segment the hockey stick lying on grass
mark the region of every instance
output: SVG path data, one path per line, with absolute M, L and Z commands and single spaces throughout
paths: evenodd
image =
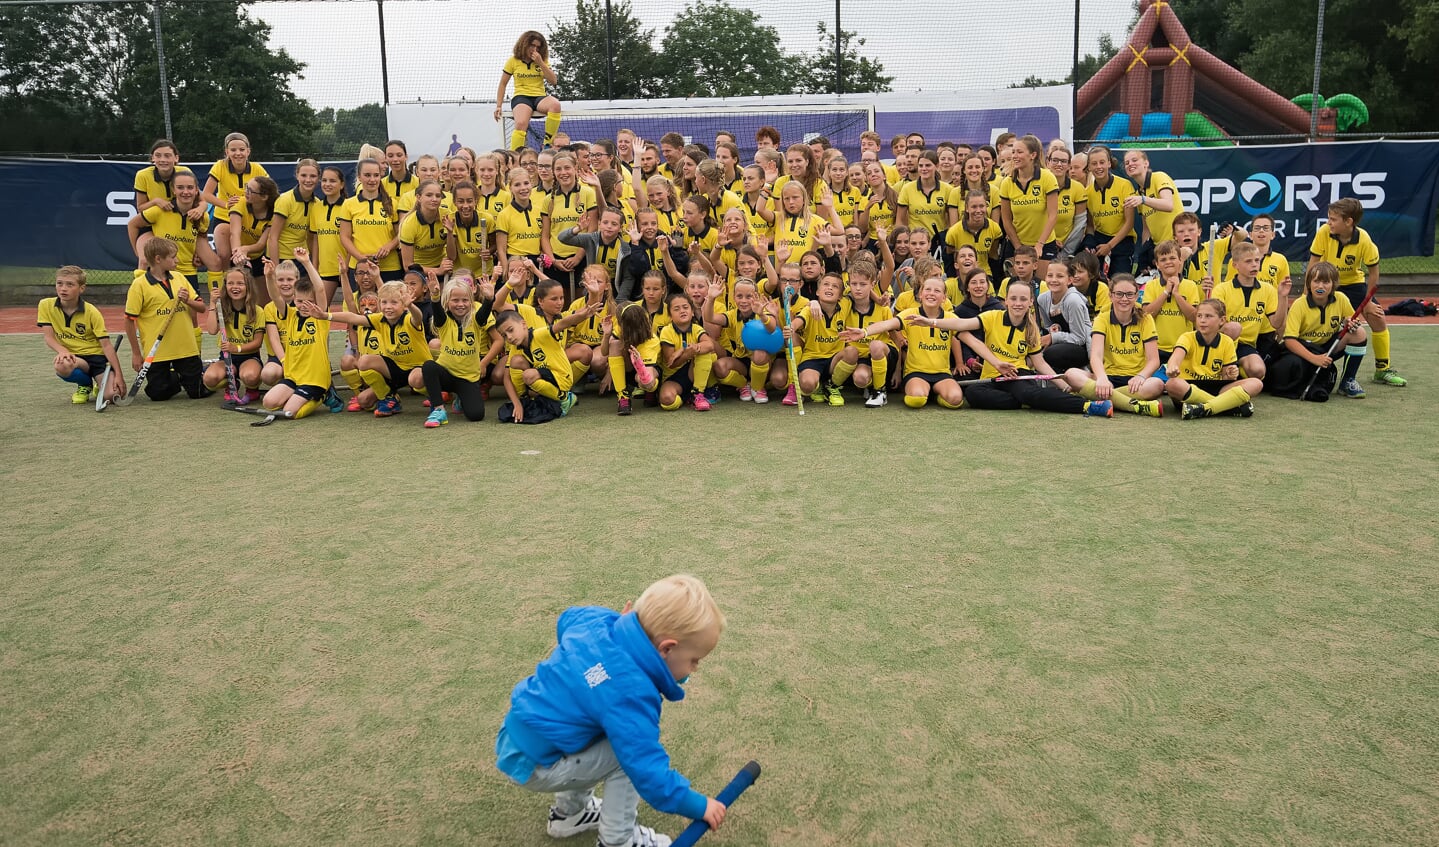
M 1061 378 L 1056 374 L 1039 374 L 1023 374 L 1012 377 L 999 376 L 958 382 L 961 388 L 982 384 L 997 383 L 1005 383 L 1023 381 L 1047 381 Z
M 109 397 L 109 383 L 112 377 L 112 368 L 108 361 L 106 367 L 98 383 L 99 388 L 96 399 L 95 408 L 96 412 L 103 412 L 112 402 Z M 121 345 L 125 339 L 125 335 L 123 333 L 112 336 L 111 341 L 118 360 L 119 350 Z
M 755 761 L 749 761 L 715 799 L 728 809 L 738 798 L 759 777 L 761 770 L 760 765 Z M 703 819 L 696 819 L 672 842 L 672 847 L 692 847 L 710 828 Z
M 177 299 L 172 302 L 172 309 L 169 316 L 157 335 L 146 356 L 127 393 L 115 402 L 119 405 L 129 405 L 136 397 L 145 381 L 152 366 L 159 347 L 168 330 L 182 306 L 181 301 Z
M 295 415 L 282 409 L 271 410 L 260 407 L 238 406 L 224 407 L 230 411 L 261 417 L 263 419 L 251 423 L 252 427 L 268 426 L 278 420 L 293 420 Z

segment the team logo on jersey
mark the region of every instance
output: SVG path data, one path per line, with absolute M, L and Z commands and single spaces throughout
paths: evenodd
M 1353 255 L 1345 255 L 1344 260 L 1346 266 L 1351 266 L 1355 264 L 1357 257 Z
M 317 333 L 317 325 L 315 321 L 307 318 L 303 322 L 302 327 L 303 331 L 312 336 Z
M 74 326 L 74 331 L 76 335 L 82 336 L 86 334 L 86 325 L 82 322 L 77 322 Z
M 410 337 L 407 331 L 402 331 L 397 334 L 397 340 L 400 345 L 410 345 Z
M 378 339 L 372 334 L 364 340 L 364 346 L 370 350 L 378 350 L 379 346 Z
M 1021 356 L 1026 356 L 1029 348 L 1027 341 L 1019 341 L 1016 347 L 1017 352 Z
M 1140 333 L 1136 331 L 1131 333 L 1129 339 L 1130 343 L 1136 345 L 1140 343 Z
M 1110 204 L 1112 208 L 1118 208 L 1120 204 L 1120 199 L 1117 197 L 1111 199 Z
M 467 331 L 464 335 L 464 344 L 468 346 L 474 346 L 476 339 L 474 331 Z

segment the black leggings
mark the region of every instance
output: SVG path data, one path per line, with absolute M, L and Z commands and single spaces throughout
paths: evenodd
M 183 390 L 190 399 L 199 399 L 207 395 L 201 381 L 203 367 L 201 358 L 197 355 L 163 362 L 153 362 L 147 376 L 144 392 L 153 401 L 165 401 L 179 394 Z
M 474 422 L 484 420 L 485 402 L 482 392 L 483 378 L 472 382 L 457 377 L 436 361 L 428 360 L 423 363 L 421 368 L 428 397 L 432 408 L 441 408 L 443 403 L 443 393 L 447 391 L 459 399 L 461 406 L 461 412 L 468 421 Z
M 1004 383 L 983 383 L 975 385 L 964 385 L 962 389 L 965 403 L 977 409 L 1016 410 L 1026 406 L 1037 410 L 1076 414 L 1083 413 L 1086 401 L 1077 395 L 1069 394 L 1042 381 L 1019 381 Z

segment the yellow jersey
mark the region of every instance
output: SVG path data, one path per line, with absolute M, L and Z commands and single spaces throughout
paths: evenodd
M 803 253 L 813 249 L 815 244 L 814 234 L 827 226 L 826 222 L 817 215 L 811 214 L 807 221 L 798 216 L 786 216 L 781 223 L 777 217 L 776 236 L 776 247 L 782 243 L 789 246 L 789 261 L 798 262 Z
M 856 188 L 848 187 L 841 191 L 835 191 L 831 190 L 833 207 L 845 227 L 855 225 L 855 220 L 859 212 L 863 211 L 868 201 L 867 195 Z
M 334 278 L 339 275 L 339 256 L 343 251 L 339 236 L 339 222 L 345 201 L 343 198 L 333 204 L 321 196 L 310 204 L 309 221 L 310 232 L 314 234 L 316 242 L 315 253 L 311 258 L 322 277 Z
M 495 223 L 496 231 L 506 233 L 506 256 L 517 256 L 538 257 L 541 253 L 540 247 L 542 232 L 542 209 L 533 204 L 522 206 L 512 201 L 497 217 Z
M 817 320 L 809 307 L 798 313 L 792 313 L 793 318 L 802 324 L 797 336 L 796 343 L 802 345 L 799 361 L 828 360 L 845 348 L 846 344 L 840 337 L 840 333 L 853 324 L 848 319 L 845 300 L 836 303 L 831 314 L 825 314 L 821 304 L 821 316 Z
M 1167 298 L 1157 313 L 1153 315 L 1157 333 L 1158 345 L 1161 351 L 1171 351 L 1181 336 L 1194 328 L 1191 320 L 1184 316 L 1176 302 L 1176 297 L 1182 297 L 1189 305 L 1196 306 L 1202 301 L 1202 292 L 1197 282 L 1189 279 L 1182 279 L 1178 285 L 1174 296 Z M 1142 292 L 1141 303 L 1152 303 L 1158 300 L 1165 287 L 1162 279 L 1154 279 L 1146 283 Z
M 729 190 L 722 190 L 717 201 L 711 197 L 705 197 L 711 204 L 706 216 L 712 226 L 717 227 L 721 224 L 724 214 L 731 209 L 738 209 L 745 210 L 745 204 L 739 195 Z
M 95 356 L 104 353 L 99 340 L 108 336 L 103 316 L 96 306 L 84 300 L 83 295 L 79 300 L 74 312 L 67 314 L 61 305 L 58 296 L 42 299 L 37 309 L 37 327 L 50 326 L 60 343 L 71 353 L 77 356 Z
M 1354 314 L 1354 308 L 1345 294 L 1335 291 L 1329 302 L 1323 306 L 1314 303 L 1309 295 L 1298 298 L 1292 305 L 1287 315 L 1284 337 L 1297 339 L 1310 344 L 1320 344 L 1329 343 L 1340 329 L 1342 323 Z
M 174 198 L 172 183 L 175 173 L 192 173 L 190 168 L 180 165 L 175 166 L 169 178 L 162 178 L 157 168 L 153 165 L 137 171 L 134 181 L 134 188 L 137 192 L 145 194 L 148 200 L 165 199 L 173 202 Z
M 432 358 L 426 339 L 424 328 L 416 323 L 411 312 L 407 309 L 398 323 L 390 324 L 381 313 L 374 313 L 367 316 L 370 327 L 376 331 L 379 341 L 379 354 L 392 360 L 402 368 L 409 369 L 418 367 Z
M 553 381 L 562 393 L 569 391 L 573 384 L 573 373 L 566 353 L 564 340 L 565 332 L 561 330 L 557 335 L 552 326 L 543 325 L 529 328 L 526 341 L 515 347 L 516 352 L 523 356 L 535 369 L 548 369 Z
M 1277 288 L 1280 283 L 1291 276 L 1289 263 L 1286 257 L 1272 250 L 1262 256 L 1261 266 L 1256 278 Z M 1231 256 L 1225 269 L 1227 278 L 1236 278 L 1237 272 L 1234 262 Z
M 772 239 L 774 223 L 766 221 L 762 215 L 761 210 L 769 211 L 773 215 L 774 207 L 773 199 L 761 197 L 753 206 L 747 198 L 742 197 L 741 203 L 746 215 L 749 231 L 756 236 L 761 236 L 767 239 Z
M 1229 282 L 1215 285 L 1212 295 L 1226 304 L 1227 320 L 1241 323 L 1241 333 L 1238 341 L 1253 346 L 1259 336 L 1276 332 L 1271 320 L 1278 307 L 1278 293 L 1272 285 L 1256 280 L 1253 286 L 1243 287 L 1237 278 Z
M 1028 357 L 1042 352 L 1042 344 L 1030 345 L 1026 338 L 1026 320 L 1016 326 L 1011 323 L 1006 308 L 982 313 L 978 317 L 981 323 L 986 346 L 1000 361 L 1009 362 L 1019 369 L 1032 370 L 1028 363 Z M 985 362 L 980 378 L 991 378 L 999 376 L 999 372 L 990 363 Z
M 911 229 L 920 226 L 926 227 L 934 238 L 945 231 L 948 225 L 947 214 L 952 187 L 946 182 L 936 181 L 935 186 L 928 191 L 923 190 L 917 180 L 906 184 L 898 193 L 897 206 L 907 209 L 908 225 Z
M 322 319 L 304 317 L 297 308 L 289 307 L 281 320 L 288 326 L 284 336 L 285 349 L 284 370 L 285 378 L 298 386 L 317 386 L 327 388 L 332 384 L 332 371 L 329 354 L 328 343 L 331 322 Z
M 426 267 L 438 267 L 445 257 L 449 232 L 443 224 L 443 218 L 428 221 L 423 218 L 423 213 L 417 210 L 403 219 L 399 228 L 400 243 L 413 248 L 413 262 Z
M 157 280 L 147 272 L 135 278 L 128 291 L 125 308 L 126 315 L 135 321 L 141 344 L 141 352 L 146 354 L 162 330 L 164 335 L 155 356 L 155 361 L 162 362 L 199 356 L 199 352 L 191 310 L 177 301 L 176 294 L 183 288 L 192 300 L 197 295 L 188 280 L 178 270 L 171 272 L 168 280 Z M 171 312 L 178 309 L 180 313 L 171 320 Z
M 227 159 L 222 159 L 215 162 L 207 175 L 216 180 L 216 189 L 214 195 L 224 202 L 216 207 L 216 216 L 221 222 L 226 219 L 225 207 L 230 198 L 237 198 L 237 207 L 245 203 L 244 184 L 256 176 L 269 176 L 263 165 L 250 161 L 243 171 L 235 171 L 230 165 Z
M 184 214 L 177 211 L 163 211 L 159 206 L 151 206 L 139 214 L 148 223 L 154 236 L 172 242 L 177 248 L 177 271 L 188 276 L 196 274 L 198 270 L 194 261 L 197 242 L 207 232 L 209 220 L 206 216 L 197 221 L 192 221 Z
M 608 313 L 608 308 L 605 308 L 569 328 L 566 340 L 567 344 L 579 343 L 593 348 L 603 343 L 604 337 L 601 327 L 602 322 Z M 587 306 L 587 297 L 577 297 L 566 310 L 564 314 L 569 315 L 577 313 Z
M 301 198 L 298 187 L 282 194 L 276 201 L 272 216 L 281 227 L 278 237 L 278 256 L 279 260 L 294 259 L 294 250 L 298 247 L 308 249 L 311 207 L 322 203 L 316 196 L 308 200 Z
M 1221 332 L 1216 333 L 1214 338 L 1207 340 L 1200 338 L 1197 331 L 1190 331 L 1181 336 L 1175 346 L 1175 350 L 1183 349 L 1186 354 L 1180 370 L 1180 376 L 1186 380 L 1219 380 L 1224 367 L 1237 364 L 1237 348 L 1235 340 Z
M 1087 290 L 1082 290 L 1075 286 L 1073 287 L 1085 298 L 1092 318 L 1096 317 L 1100 314 L 1109 310 L 1111 306 L 1111 299 L 1108 286 L 1105 282 L 1098 280 L 1092 280 Z
M 670 235 L 677 229 L 683 226 L 683 222 L 680 213 L 676 210 L 668 211 L 660 210 L 652 206 L 650 208 L 656 212 L 658 223 L 658 229 L 661 234 Z
M 237 348 L 243 348 L 252 344 L 258 339 L 263 339 L 263 331 L 265 324 L 263 309 L 257 309 L 256 316 L 252 319 L 245 310 L 235 310 L 222 305 L 221 315 L 217 315 L 217 319 L 223 318 L 226 339 Z M 245 355 L 250 355 L 258 352 L 258 348 Z
M 576 227 L 588 212 L 596 207 L 597 203 L 594 188 L 577 182 L 574 188 L 568 191 L 563 191 L 558 188 L 550 194 L 544 206 L 541 210 L 542 215 L 550 220 L 550 242 L 551 254 L 558 259 L 566 259 L 580 252 L 580 248 L 567 245 L 560 241 L 558 237 L 559 233 L 571 227 Z
M 475 220 L 467 224 L 460 223 L 459 217 L 455 218 L 455 229 L 454 233 L 457 245 L 457 253 L 456 266 L 468 269 L 478 276 L 482 271 L 482 258 L 480 254 L 489 241 L 490 237 L 495 230 L 495 218 L 490 213 L 477 207 Z M 491 264 L 495 261 L 492 255 Z
M 290 325 L 286 320 L 281 318 L 279 310 L 286 305 L 277 301 L 272 301 L 264 306 L 261 311 L 263 322 L 268 326 L 275 326 L 281 348 L 287 348 L 287 339 L 290 329 Z M 267 353 L 274 354 L 267 336 L 263 347 Z M 377 343 L 366 350 L 366 352 L 379 353 Z
M 406 172 L 405 177 L 399 180 L 395 179 L 392 172 L 388 170 L 381 179 L 381 187 L 396 201 L 408 194 L 412 195 L 418 188 L 420 180 L 416 174 Z
M 737 307 L 723 312 L 726 322 L 719 332 L 719 345 L 726 354 L 735 358 L 743 359 L 749 357 L 750 352 L 744 344 L 742 335 L 744 325 L 750 320 L 758 318 L 758 313 L 752 313 L 747 316 L 741 315 Z
M 1022 183 L 1017 176 L 1002 178 L 1000 182 L 1000 198 L 1009 202 L 1015 230 L 1021 244 L 1032 245 L 1037 244 L 1047 219 L 1048 198 L 1059 193 L 1058 182 L 1053 173 L 1036 163 L 1034 173 L 1028 183 Z M 1055 238 L 1052 231 L 1048 240 L 1052 242 Z
M 894 314 L 892 309 L 871 299 L 868 310 L 864 312 L 859 311 L 852 298 L 847 297 L 843 300 L 847 316 L 846 321 L 849 327 L 867 331 L 870 326 L 893 318 Z M 849 345 L 859 349 L 862 357 L 867 357 L 869 340 L 851 341 Z M 885 337 L 876 337 L 893 347 L 893 343 L 886 332 Z
M 662 350 L 667 347 L 683 350 L 693 345 L 697 345 L 705 333 L 703 326 L 699 321 L 691 321 L 690 326 L 682 330 L 672 322 L 668 324 L 660 331 L 658 336 Z M 662 375 L 667 378 L 692 364 L 687 363 L 679 367 L 672 368 L 665 364 L 665 357 L 661 356 Z
M 945 244 L 955 253 L 966 244 L 974 247 L 982 268 L 1004 235 L 999 224 L 987 217 L 983 226 L 977 230 L 970 230 L 966 220 L 962 217 L 960 221 L 948 229 L 945 236 Z
M 1184 265 L 1184 276 L 1200 284 L 1204 277 L 1210 275 L 1209 260 L 1209 241 L 1202 242 Z M 1228 278 L 1224 272 L 1230 264 L 1229 260 L 1231 236 L 1214 239 L 1214 263 L 1219 272 L 1212 275 L 1216 287 Z
M 362 255 L 372 255 L 396 238 L 396 222 L 393 214 L 386 211 L 380 198 L 368 199 L 356 195 L 347 199 L 341 208 L 339 220 L 350 222 L 352 243 Z M 400 258 L 397 250 L 392 250 L 378 263 L 381 271 L 400 271 Z M 352 269 L 357 266 L 358 261 L 352 256 L 349 264 Z
M 878 229 L 882 227 L 888 232 L 894 230 L 895 207 L 883 197 L 871 203 L 872 197 L 868 197 L 863 208 L 868 214 L 868 228 L 867 237 L 871 239 L 878 239 Z
M 1108 185 L 1101 187 L 1096 180 L 1088 187 L 1086 201 L 1089 218 L 1093 225 L 1095 232 L 1108 238 L 1114 237 L 1123 226 L 1125 210 L 1123 204 L 1125 200 L 1136 193 L 1133 183 L 1126 178 L 1111 174 Z
M 541 97 L 546 96 L 545 79 L 540 65 L 521 60 L 512 55 L 505 62 L 502 69 L 503 73 L 507 74 L 512 78 L 514 86 L 514 96 Z
M 257 217 L 248 203 L 241 202 L 227 212 L 233 227 L 233 220 L 237 215 L 240 220 L 240 245 L 249 246 L 262 242 L 268 237 L 268 229 L 274 218 L 274 209 L 268 211 L 264 217 Z
M 509 190 L 501 187 L 491 194 L 482 194 L 477 189 L 476 201 L 477 209 L 487 212 L 496 218 L 512 201 L 512 196 Z
M 1104 346 L 1103 365 L 1107 376 L 1130 377 L 1139 375 L 1146 365 L 1145 346 L 1149 341 L 1157 341 L 1157 332 L 1153 317 L 1136 308 L 1128 323 L 1120 323 L 1112 310 L 1107 310 L 1094 321 L 1091 336 L 1102 336 Z M 1100 343 L 1099 339 L 1094 339 L 1092 343 Z
M 1059 199 L 1053 240 L 1062 244 L 1069 238 L 1073 231 L 1074 219 L 1079 205 L 1087 202 L 1088 187 L 1080 182 L 1066 178 L 1065 184 L 1059 186 Z
M 1149 240 L 1156 244 L 1173 239 L 1173 222 L 1178 215 L 1184 212 L 1183 204 L 1175 183 L 1166 173 L 1151 171 L 1143 185 L 1139 186 L 1141 194 L 1147 198 L 1158 198 L 1163 190 L 1169 189 L 1174 208 L 1169 212 L 1162 212 L 1147 205 L 1142 205 L 1137 209 L 1149 234 Z
M 485 324 L 477 323 L 477 314 L 480 308 L 477 304 L 472 310 L 463 328 L 446 309 L 437 311 L 434 318 L 440 345 L 435 361 L 456 378 L 469 382 L 477 382 L 480 378 L 479 361 L 488 348 L 488 328 L 493 326 L 493 315 L 488 315 Z M 486 350 L 481 350 L 481 341 L 486 342 Z
M 1381 256 L 1377 247 L 1365 229 L 1356 227 L 1350 237 L 1342 241 L 1333 237 L 1327 223 L 1320 226 L 1311 244 L 1310 252 L 1312 256 L 1335 265 L 1339 273 L 1339 285 L 1361 284 L 1366 281 L 1367 270 L 1378 265 Z
M 956 334 L 952 331 L 903 323 L 906 343 L 904 374 L 918 373 L 939 375 L 952 373 L 952 348 Z M 921 311 L 917 308 L 903 310 L 899 315 L 902 320 Z M 956 316 L 947 308 L 942 310 L 939 319 L 950 319 Z

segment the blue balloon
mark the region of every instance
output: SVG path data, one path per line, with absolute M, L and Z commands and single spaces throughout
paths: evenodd
M 750 350 L 757 350 L 772 354 L 778 353 L 784 346 L 783 334 L 778 328 L 773 331 L 767 330 L 762 322 L 756 318 L 751 318 L 743 327 L 741 333 L 741 339 L 745 347 Z

